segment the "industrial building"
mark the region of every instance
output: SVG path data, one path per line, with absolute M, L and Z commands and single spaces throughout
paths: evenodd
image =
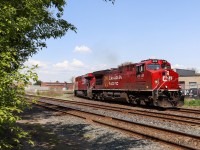
M 62 89 L 63 90 L 64 89 L 69 90 L 73 90 L 73 83 L 69 83 L 65 82 L 61 83 L 63 82 L 57 82 L 59 81 L 55 82 L 43 82 L 41 83 L 41 87 L 49 87 L 51 89 L 58 89 L 56 90 Z
M 200 96 L 200 74 L 196 73 L 196 71 L 195 70 L 183 69 L 174 69 L 179 75 L 179 82 L 181 86 L 181 87 L 185 93 L 185 95 L 189 95 L 192 96 L 197 95 L 195 96 Z

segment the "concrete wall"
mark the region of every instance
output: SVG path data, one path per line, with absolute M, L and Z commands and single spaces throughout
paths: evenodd
M 41 85 L 41 87 L 47 87 L 57 89 L 61 89 L 66 88 L 67 84 L 66 82 L 62 83 L 56 82 L 42 82 Z

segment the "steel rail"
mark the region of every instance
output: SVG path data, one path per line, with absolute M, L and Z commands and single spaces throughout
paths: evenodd
M 62 99 L 51 98 L 43 97 L 39 97 L 42 98 L 52 100 L 54 100 L 65 103 L 79 105 L 83 106 L 87 106 L 101 109 L 115 111 L 128 114 L 141 115 L 139 116 L 150 117 L 165 120 L 172 121 L 180 123 L 183 123 L 191 125 L 196 125 L 200 126 L 200 118 L 195 118 L 186 116 L 182 116 L 174 114 L 169 114 L 158 112 L 152 112 L 145 110 L 135 110 L 127 108 L 118 107 L 114 106 L 110 106 L 106 105 L 95 104 L 84 102 L 71 101 L 67 101 Z
M 61 103 L 53 104 L 50 102 L 43 102 L 39 101 L 38 105 L 68 114 L 78 117 L 91 120 L 91 121 L 113 127 L 117 129 L 125 130 L 126 131 L 140 135 L 144 136 L 148 138 L 160 141 L 169 144 L 169 145 L 184 149 L 192 149 L 196 150 L 200 148 L 200 136 L 193 135 L 186 133 L 181 132 L 163 128 L 153 126 L 135 122 L 129 121 L 122 119 L 117 118 L 95 113 L 77 109 L 78 108 L 70 108 L 70 110 L 66 110 L 67 106 L 65 106 Z M 56 108 L 54 107 L 57 106 Z
M 200 110 L 190 109 L 183 108 L 179 108 L 179 110 L 177 111 L 189 113 L 200 114 Z M 174 111 L 176 110 L 171 110 Z

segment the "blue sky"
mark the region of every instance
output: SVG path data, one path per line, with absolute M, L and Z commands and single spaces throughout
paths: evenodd
M 200 0 L 117 0 L 113 6 L 110 2 L 105 2 L 102 0 L 68 0 L 65 10 L 63 18 L 73 24 L 77 27 L 77 33 L 70 31 L 63 37 L 60 39 L 53 39 L 47 40 L 47 47 L 28 60 L 27 64 L 39 64 L 39 69 L 37 70 L 40 80 L 45 81 L 65 81 L 69 82 L 71 77 L 84 74 L 88 72 L 115 67 L 124 62 L 138 62 L 145 59 L 152 58 L 165 59 L 169 61 L 173 67 L 182 68 L 194 68 L 200 70 Z

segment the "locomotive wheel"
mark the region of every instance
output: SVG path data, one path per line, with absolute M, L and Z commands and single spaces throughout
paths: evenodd
M 168 99 L 162 98 L 163 99 L 159 99 L 157 102 L 159 107 L 167 108 L 168 107 L 173 107 L 174 106 Z
M 134 102 L 135 98 L 133 95 L 129 95 L 129 98 L 128 103 L 132 103 L 131 104 Z
M 140 100 L 140 105 L 146 105 L 146 104 L 145 100 L 141 99 L 143 100 Z
M 179 101 L 177 105 L 179 107 L 180 107 L 184 105 L 184 101 Z
M 134 102 L 136 105 L 140 105 L 140 102 L 139 98 L 136 98 Z
M 137 105 L 137 103 L 135 99 L 133 102 L 132 100 L 132 104 Z
M 184 96 L 180 96 L 180 98 L 178 102 L 178 105 L 176 106 L 180 107 L 184 105 Z
M 103 94 L 102 92 L 100 95 L 100 100 L 104 101 L 105 99 L 104 95 Z
M 151 102 L 147 101 L 146 104 L 146 106 L 152 106 L 154 104 Z
M 97 96 L 98 95 L 94 94 L 94 100 L 97 100 Z

